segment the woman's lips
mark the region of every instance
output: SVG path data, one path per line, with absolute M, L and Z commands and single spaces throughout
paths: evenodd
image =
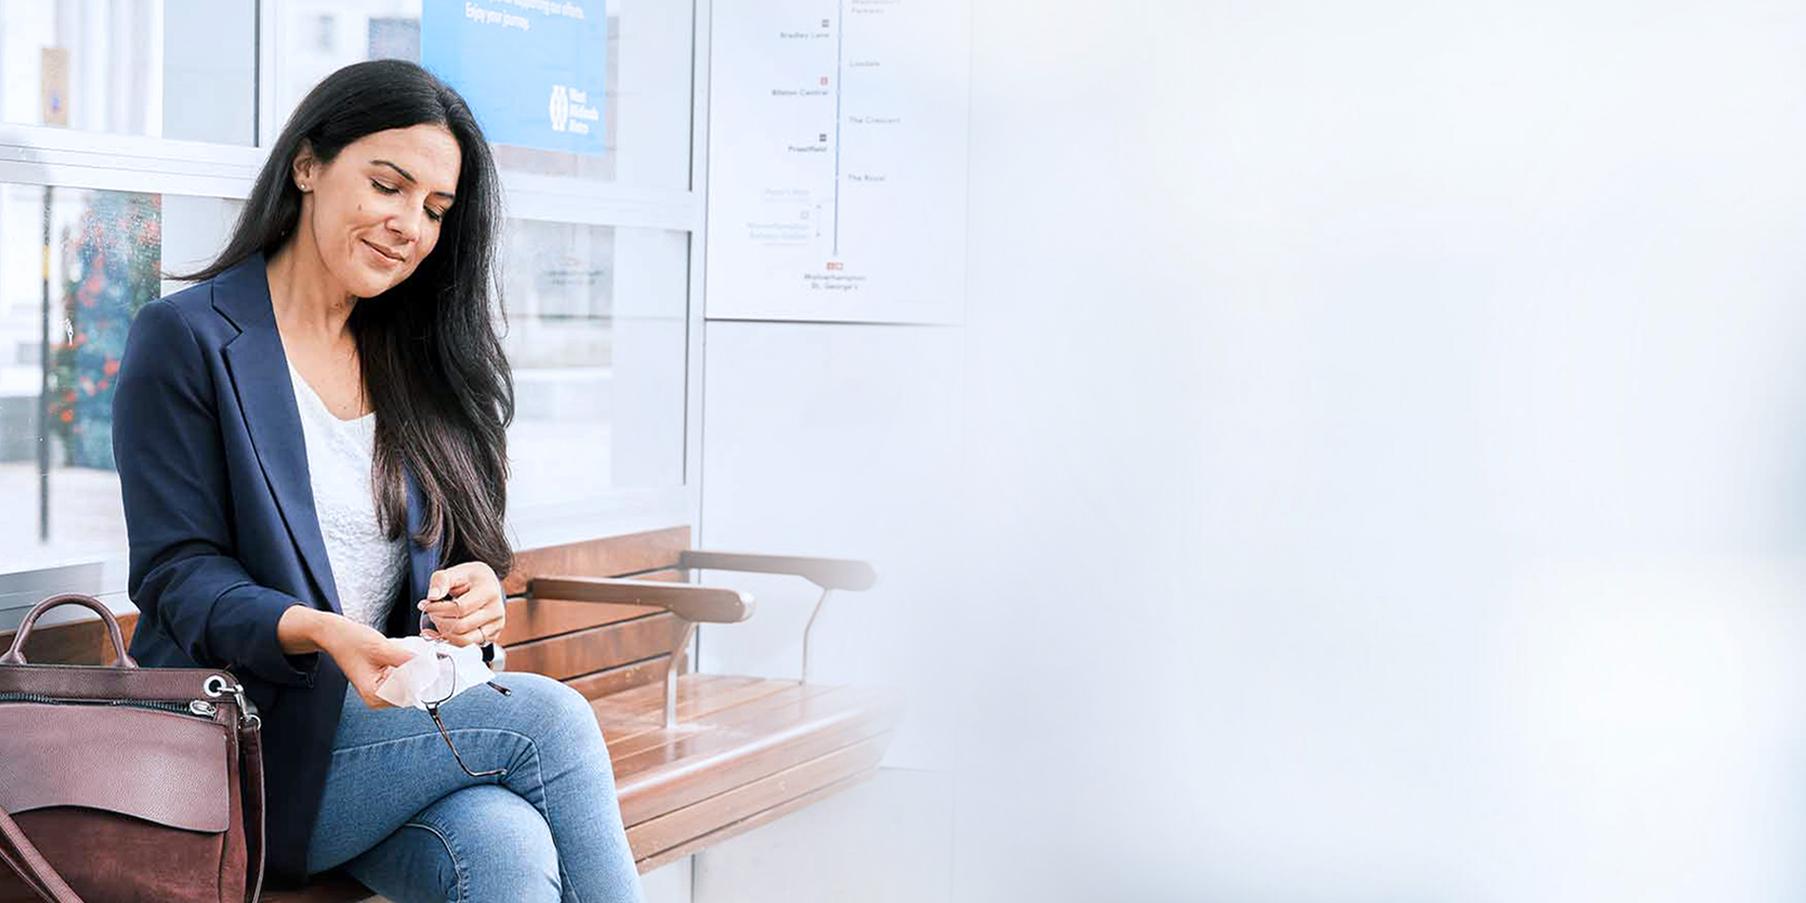
M 361 243 L 369 248 L 378 260 L 386 266 L 396 266 L 404 262 L 404 258 L 398 255 L 394 255 L 382 248 L 366 240 Z

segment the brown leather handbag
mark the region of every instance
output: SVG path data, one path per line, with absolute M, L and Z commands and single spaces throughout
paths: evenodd
M 120 626 L 104 604 L 89 596 L 68 594 L 46 598 L 29 611 L 0 662 L 0 857 L 10 869 L 0 869 L 0 900 L 93 901 L 255 901 L 260 896 L 264 859 L 264 798 L 259 719 L 248 708 L 239 682 L 224 669 L 139 668 L 126 651 Z M 114 666 L 30 665 L 21 652 L 38 618 L 49 609 L 72 602 L 100 613 L 118 656 Z

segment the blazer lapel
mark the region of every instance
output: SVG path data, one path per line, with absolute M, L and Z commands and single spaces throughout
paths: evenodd
M 314 582 L 333 612 L 343 614 L 319 524 L 312 491 L 303 432 L 285 353 L 274 318 L 263 254 L 258 253 L 220 274 L 214 281 L 213 306 L 240 329 L 240 334 L 225 345 L 223 351 L 255 453 L 290 534 Z

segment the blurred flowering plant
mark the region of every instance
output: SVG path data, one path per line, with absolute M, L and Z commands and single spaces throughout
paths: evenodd
M 52 318 L 50 390 L 47 401 L 52 432 L 62 439 L 68 466 L 113 469 L 111 407 L 115 383 L 131 319 L 142 306 L 160 296 L 161 221 L 159 196 L 97 191 L 91 195 L 79 221 L 63 242 L 65 279 L 60 315 Z

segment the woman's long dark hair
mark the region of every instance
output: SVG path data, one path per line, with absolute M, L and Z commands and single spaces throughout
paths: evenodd
M 408 279 L 378 297 L 358 301 L 349 320 L 360 356 L 364 385 L 376 413 L 373 483 L 379 515 L 391 538 L 406 532 L 405 462 L 419 480 L 426 506 L 419 542 L 445 550 L 450 562 L 483 561 L 505 577 L 513 559 L 504 524 L 507 473 L 506 429 L 514 414 L 513 380 L 495 326 L 501 312 L 495 262 L 502 194 L 489 146 L 462 96 L 417 64 L 395 59 L 350 64 L 325 78 L 299 103 L 270 152 L 225 250 L 205 269 L 172 278 L 197 281 L 212 278 L 260 251 L 269 257 L 290 239 L 298 221 L 302 197 L 291 176 L 291 166 L 305 141 L 321 164 L 330 164 L 345 146 L 370 133 L 425 124 L 445 125 L 462 149 L 456 198 L 443 219 L 439 242 Z

